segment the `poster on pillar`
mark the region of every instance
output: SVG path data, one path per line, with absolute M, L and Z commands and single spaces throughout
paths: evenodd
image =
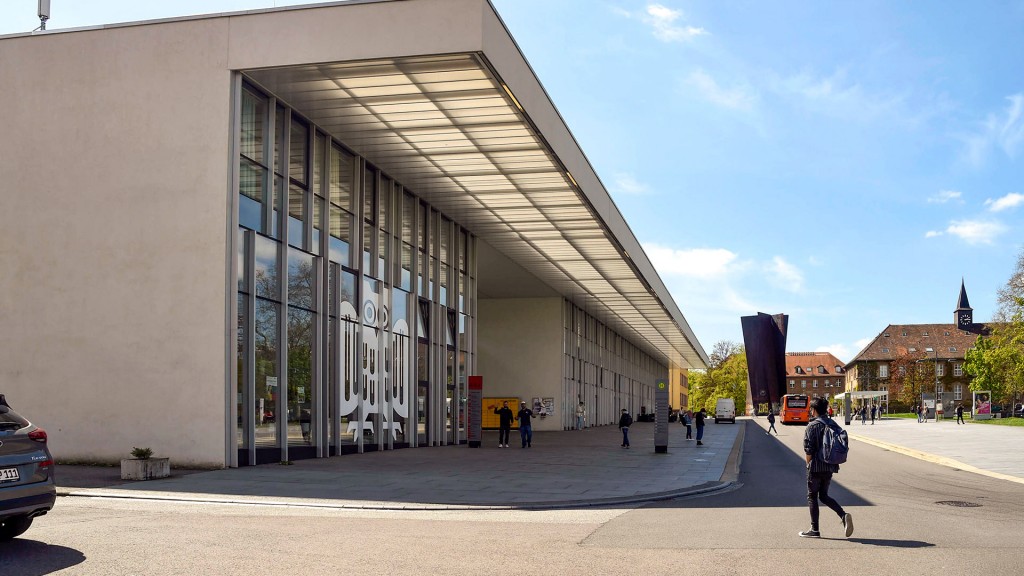
M 469 376 L 468 381 L 468 389 L 467 400 L 468 404 L 467 417 L 467 438 L 469 447 L 474 448 L 480 447 L 482 438 L 482 376 Z

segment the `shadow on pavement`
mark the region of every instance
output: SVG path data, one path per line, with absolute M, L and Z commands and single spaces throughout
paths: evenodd
M 0 575 L 39 576 L 59 571 L 83 563 L 86 558 L 82 552 L 68 547 L 52 545 L 37 541 L 21 538 L 16 538 L 11 541 L 0 543 Z
M 931 543 L 913 540 L 877 539 L 852 538 L 848 538 L 847 541 L 862 544 L 874 546 L 898 548 L 924 548 L 933 547 L 936 545 Z

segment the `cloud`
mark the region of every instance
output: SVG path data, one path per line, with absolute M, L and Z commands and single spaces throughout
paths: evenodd
M 1006 231 L 1006 226 L 999 222 L 994 220 L 958 220 L 950 223 L 945 232 L 951 235 L 957 236 L 969 244 L 992 244 L 995 238 Z
M 958 191 L 947 190 L 943 190 L 934 195 L 926 200 L 929 203 L 935 203 L 944 204 L 957 199 L 958 203 L 963 203 L 962 198 L 962 193 Z
M 932 230 L 927 232 L 926 231 L 925 238 L 930 238 L 937 237 L 943 235 L 943 232 L 939 231 Z
M 711 76 L 700 68 L 689 75 L 688 82 L 697 89 L 704 98 L 712 103 L 725 108 L 748 111 L 752 109 L 757 101 L 757 95 L 742 87 L 724 88 L 717 83 Z
M 684 14 L 678 10 L 674 10 L 659 4 L 649 4 L 646 8 L 646 15 L 642 20 L 653 28 L 653 35 L 658 39 L 664 42 L 673 42 L 689 40 L 694 37 L 709 34 L 704 28 L 686 25 L 682 26 L 676 25 L 676 21 Z
M 624 173 L 617 173 L 614 178 L 613 187 L 614 191 L 629 195 L 642 195 L 651 191 L 647 185 L 636 180 L 632 174 Z
M 965 148 L 963 155 L 964 159 L 973 166 L 980 166 L 986 163 L 991 152 L 997 148 L 1002 150 L 1009 158 L 1015 158 L 1024 141 L 1024 93 L 1017 93 L 1006 97 L 1008 104 L 1004 110 L 998 113 L 990 113 L 977 132 L 963 137 Z
M 832 354 L 841 361 L 845 362 L 849 359 L 853 357 L 853 354 L 848 346 L 841 344 L 831 344 L 824 346 L 820 346 L 815 349 L 814 352 L 828 352 Z
M 653 244 L 646 244 L 642 247 L 659 273 L 676 275 L 701 279 L 720 278 L 726 276 L 737 262 L 738 255 L 728 250 L 720 248 L 714 249 L 702 248 L 678 250 Z
M 779 288 L 796 293 L 802 292 L 804 287 L 804 277 L 802 271 L 779 256 L 775 256 L 772 261 L 766 267 L 769 282 Z
M 1014 193 L 1010 193 L 998 199 L 987 199 L 984 204 L 989 207 L 990 212 L 998 212 L 1007 209 L 1016 207 L 1024 203 L 1024 194 Z

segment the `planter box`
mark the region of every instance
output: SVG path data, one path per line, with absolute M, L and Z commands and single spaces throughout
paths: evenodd
M 151 458 L 146 460 L 134 459 L 125 459 L 121 460 L 121 480 L 146 480 L 170 477 L 170 469 L 169 458 Z

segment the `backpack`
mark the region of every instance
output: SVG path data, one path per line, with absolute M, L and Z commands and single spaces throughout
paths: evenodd
M 832 420 L 830 418 L 825 424 L 819 456 L 821 460 L 829 464 L 841 464 L 847 461 L 849 446 L 847 432 Z

